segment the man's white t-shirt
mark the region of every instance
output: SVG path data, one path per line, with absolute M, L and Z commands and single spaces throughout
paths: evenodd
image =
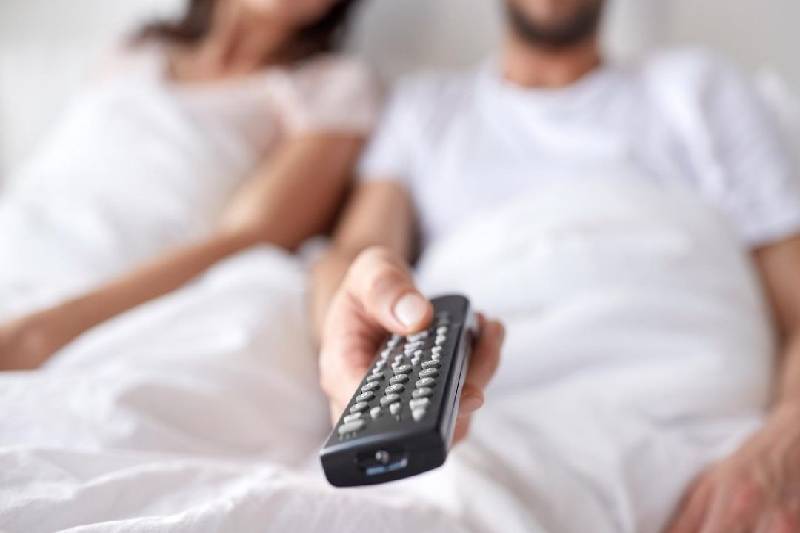
M 707 201 L 724 212 L 747 245 L 754 247 L 800 232 L 800 182 L 789 151 L 771 115 L 747 80 L 728 64 L 703 52 L 671 52 L 655 57 L 636 67 L 604 66 L 569 87 L 555 90 L 532 90 L 507 83 L 492 62 L 468 73 L 424 76 L 401 83 L 392 98 L 382 124 L 361 162 L 359 173 L 366 180 L 395 180 L 407 186 L 419 215 L 423 240 L 427 244 L 441 237 L 471 214 L 492 207 L 553 180 L 591 180 L 614 169 L 633 169 L 637 176 L 667 184 L 683 183 L 695 189 Z

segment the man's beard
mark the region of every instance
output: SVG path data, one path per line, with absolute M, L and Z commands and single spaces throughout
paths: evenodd
M 555 49 L 570 48 L 584 42 L 596 34 L 602 19 L 604 2 L 599 1 L 590 3 L 580 9 L 568 20 L 551 25 L 541 24 L 525 13 L 523 9 L 511 0 L 506 0 L 507 14 L 513 30 L 517 36 L 533 46 Z

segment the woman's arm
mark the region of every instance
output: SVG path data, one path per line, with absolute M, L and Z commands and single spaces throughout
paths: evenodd
M 315 265 L 312 278 L 312 313 L 317 339 L 320 334 L 327 309 L 353 260 L 364 250 L 371 247 L 380 247 L 407 264 L 411 259 L 413 247 L 414 223 L 414 213 L 410 198 L 404 187 L 392 181 L 375 181 L 358 185 L 336 231 L 333 246 Z
M 293 250 L 310 237 L 323 231 L 329 227 L 350 181 L 352 167 L 364 141 L 360 136 L 318 135 L 289 140 L 255 174 L 236 195 L 224 215 L 219 231 L 207 240 L 180 248 L 150 262 L 89 292 L 0 328 L 0 370 L 27 369 L 40 366 L 54 353 L 87 330 L 134 307 L 175 290 L 223 259 L 258 243 L 270 243 Z

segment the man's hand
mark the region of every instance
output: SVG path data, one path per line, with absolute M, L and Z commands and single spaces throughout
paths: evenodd
M 372 363 L 379 345 L 385 338 L 387 331 L 399 334 L 410 334 L 426 328 L 433 318 L 433 307 L 414 286 L 411 274 L 403 262 L 382 248 L 372 248 L 362 253 L 352 265 L 332 302 L 323 327 L 320 363 L 322 388 L 330 399 L 332 420 L 336 422 Z M 459 416 L 455 432 L 455 441 L 461 440 L 467 433 L 471 416 L 483 403 L 483 391 L 493 376 L 499 363 L 500 350 L 504 337 L 504 327 L 498 322 L 481 318 L 479 338 L 473 352 L 461 399 Z
M 800 404 L 785 404 L 775 409 L 764 427 L 731 457 L 713 466 L 696 481 L 687 493 L 667 533 L 800 533 Z

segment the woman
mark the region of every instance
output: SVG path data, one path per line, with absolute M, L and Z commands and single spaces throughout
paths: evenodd
M 376 95 L 366 68 L 336 53 L 345 37 L 346 24 L 359 0 L 192 0 L 180 21 L 149 25 L 104 69 L 98 82 L 77 101 L 38 156 L 14 182 L 21 184 L 0 202 L 0 318 L 23 315 L 0 326 L 0 370 L 34 369 L 85 331 L 144 302 L 173 291 L 224 258 L 258 243 L 269 243 L 291 250 L 328 227 L 349 181 L 351 168 L 377 112 Z

